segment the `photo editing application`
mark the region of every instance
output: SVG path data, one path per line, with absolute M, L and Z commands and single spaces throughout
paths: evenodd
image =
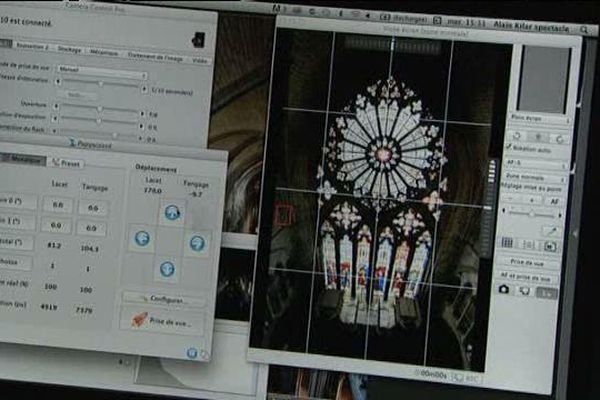
M 491 132 L 501 141 L 503 120 L 493 113 L 497 106 L 503 119 L 506 103 L 511 54 L 511 46 L 282 29 L 278 30 L 272 104 L 282 104 L 281 110 L 271 109 L 272 137 L 269 150 L 274 183 L 273 216 L 269 258 L 269 289 L 283 285 L 289 296 L 290 308 L 282 315 L 260 315 L 271 307 L 256 309 L 256 317 L 269 323 L 261 343 L 301 352 L 482 371 L 485 351 L 485 315 L 476 311 L 485 305 L 485 296 L 478 296 L 478 283 L 489 286 L 489 254 L 482 254 L 482 225 L 493 206 L 485 195 L 489 163 L 498 157 Z
M 464 371 L 470 384 L 496 386 L 502 374 L 497 359 L 500 329 L 488 336 L 488 330 L 506 310 L 490 302 L 495 295 L 541 292 L 543 287 L 518 286 L 525 278 L 503 271 L 497 247 L 506 247 L 510 237 L 500 236 L 510 217 L 532 213 L 526 204 L 552 204 L 551 199 L 521 197 L 526 206 L 519 208 L 499 202 L 500 193 L 507 201 L 512 178 L 526 180 L 539 178 L 511 174 L 511 168 L 522 165 L 508 156 L 528 152 L 534 158 L 551 151 L 509 143 L 515 134 L 507 117 L 519 121 L 522 104 L 532 101 L 527 113 L 570 115 L 564 102 L 572 101 L 578 68 L 568 71 L 573 51 L 555 46 L 524 46 L 507 37 L 451 40 L 435 34 L 396 36 L 382 35 L 383 29 L 361 32 L 339 22 L 337 29 L 315 22 L 306 27 L 306 18 L 278 18 L 274 52 L 251 329 L 249 359 L 273 364 L 330 369 L 367 374 L 465 383 Z M 546 57 L 563 63 L 554 94 L 560 101 L 547 101 L 526 86 L 539 88 L 540 82 L 526 77 L 528 56 L 539 62 Z M 500 385 L 512 389 L 551 391 L 552 360 L 547 374 L 537 382 Z M 534 241 L 529 257 L 550 255 L 543 250 L 558 244 Z M 550 278 L 528 276 L 529 283 L 559 283 L 556 269 Z M 564 215 L 556 212 L 545 224 L 564 223 Z M 532 186 L 526 190 L 552 193 L 557 189 Z M 563 122 L 572 135 L 573 124 L 567 118 Z M 565 170 L 556 182 L 569 182 Z M 556 330 L 556 313 L 548 326 Z M 544 124 L 545 115 L 531 119 Z

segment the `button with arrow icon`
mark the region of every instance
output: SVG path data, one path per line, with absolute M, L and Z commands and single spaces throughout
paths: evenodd
M 164 226 L 175 226 L 179 227 L 184 225 L 185 201 L 176 199 L 165 199 L 161 201 L 159 214 L 159 225 Z

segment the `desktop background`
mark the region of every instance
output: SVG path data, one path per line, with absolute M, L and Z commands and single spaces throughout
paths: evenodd
M 274 27 L 274 19 L 258 15 L 223 13 L 219 17 L 217 51 L 208 142 L 209 148 L 229 151 L 229 162 L 223 231 L 238 234 L 257 234 L 258 211 L 267 109 Z M 252 290 L 252 276 L 254 264 L 254 251 L 235 248 L 235 242 L 222 249 L 220 266 L 216 318 L 248 321 Z
M 258 209 L 263 151 L 263 143 L 266 121 L 274 26 L 274 20 L 263 16 L 225 13 L 219 18 L 217 51 L 215 69 L 208 143 L 208 148 L 227 150 L 229 155 L 225 217 L 223 231 L 255 235 L 257 229 Z

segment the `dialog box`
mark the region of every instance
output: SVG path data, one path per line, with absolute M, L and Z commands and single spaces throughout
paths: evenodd
M 206 361 L 210 361 L 227 163 L 227 153 L 220 151 L 198 150 L 198 159 L 191 159 L 17 144 L 3 143 L 0 160 L 0 341 Z

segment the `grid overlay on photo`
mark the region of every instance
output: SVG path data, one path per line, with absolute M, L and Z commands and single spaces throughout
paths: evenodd
M 295 193 L 313 196 L 318 202 L 312 252 L 312 270 L 302 270 L 290 268 L 280 268 L 269 264 L 269 270 L 305 274 L 311 274 L 311 284 L 308 314 L 308 324 L 304 349 L 304 353 L 311 353 L 310 347 L 311 337 L 311 325 L 313 321 L 313 304 L 316 300 L 315 295 L 316 279 L 322 279 L 327 272 L 318 269 L 320 225 L 323 207 L 322 202 L 328 194 L 321 191 L 326 177 L 321 173 L 318 179 L 318 189 L 291 187 L 275 185 L 275 195 L 283 193 Z M 320 170 L 326 170 L 326 154 L 325 150 L 330 126 L 336 116 L 348 116 L 353 117 L 357 113 L 331 109 L 332 88 L 335 71 L 336 51 L 336 41 L 340 35 L 334 32 L 331 36 L 331 49 L 329 63 L 327 94 L 325 109 L 308 108 L 285 106 L 281 107 L 282 113 L 300 113 L 315 114 L 324 116 L 324 125 L 322 131 L 322 147 L 314 151 L 321 151 L 320 164 Z M 436 262 L 436 245 L 440 220 L 439 215 L 435 219 L 431 244 L 431 255 L 426 274 L 418 285 L 427 288 L 426 298 L 427 310 L 424 317 L 425 333 L 424 348 L 422 364 L 427 366 L 428 348 L 430 336 L 430 313 L 432 305 L 432 289 L 437 288 L 475 291 L 476 288 L 459 285 L 439 283 L 434 281 Z M 441 139 L 441 151 L 443 155 L 446 143 L 446 134 L 448 125 L 481 127 L 485 129 L 491 129 L 491 123 L 471 121 L 448 120 L 448 109 L 450 98 L 454 48 L 455 41 L 448 41 L 450 48 L 448 56 L 448 67 L 444 91 L 443 115 L 436 118 L 421 117 L 420 122 L 435 123 L 440 127 Z M 487 208 L 484 204 L 443 202 L 433 200 L 429 206 L 430 210 L 434 214 L 453 207 L 480 210 Z M 375 217 L 373 235 L 373 241 L 374 245 L 370 255 L 370 268 L 374 268 L 377 255 L 380 211 L 375 209 Z M 389 56 L 387 68 L 388 77 L 392 78 L 396 50 L 396 37 L 390 37 Z M 340 192 L 328 195 L 336 197 L 357 200 L 377 200 L 383 197 Z M 423 199 L 406 197 L 402 200 L 388 198 L 384 199 L 409 204 L 424 205 Z M 438 167 L 437 180 L 435 184 L 435 189 L 439 194 L 442 183 L 444 163 L 440 162 Z M 368 359 L 369 333 L 372 327 L 367 323 L 363 355 L 362 359 Z M 374 279 L 368 278 L 368 286 L 373 290 Z M 384 288 L 387 288 L 390 280 L 386 275 Z M 350 277 L 352 282 L 357 276 L 353 271 Z M 371 307 L 367 307 L 367 314 L 371 313 Z M 369 274 L 374 274 L 369 269 Z

